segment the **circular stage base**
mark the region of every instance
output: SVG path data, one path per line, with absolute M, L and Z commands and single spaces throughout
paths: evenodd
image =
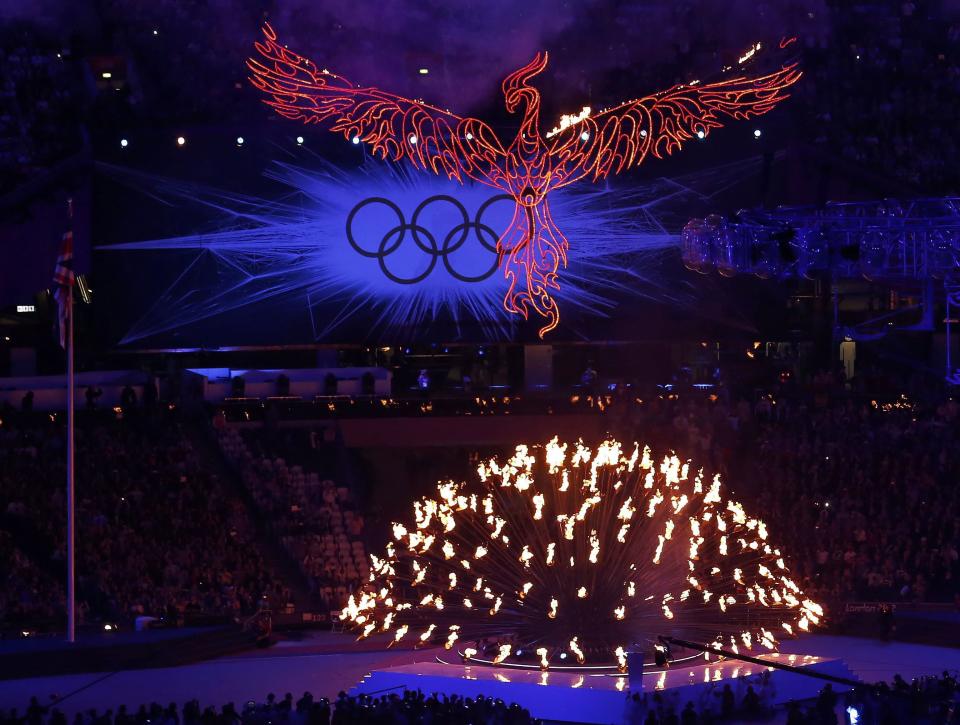
M 441 664 L 461 666 L 465 664 L 498 668 L 503 669 L 527 670 L 538 671 L 543 668 L 533 659 L 530 663 L 518 662 L 505 662 L 495 663 L 489 656 L 475 655 L 467 659 L 461 650 L 457 650 L 455 656 L 452 651 L 449 656 L 445 655 L 437 655 L 436 660 Z M 550 664 L 549 671 L 598 675 L 624 676 L 616 662 L 592 664 L 579 664 L 572 660 L 570 664 Z M 693 652 L 679 657 L 674 657 L 670 659 L 671 666 L 693 664 L 698 660 L 703 662 L 703 654 L 699 652 Z M 657 665 L 653 662 L 644 662 L 643 670 L 644 674 L 654 674 L 664 671 L 662 667 Z M 724 658 L 713 657 L 712 661 L 719 661 Z

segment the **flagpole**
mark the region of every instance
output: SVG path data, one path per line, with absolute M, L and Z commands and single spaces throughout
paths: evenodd
M 67 502 L 67 640 L 71 643 L 76 642 L 75 571 L 75 490 L 74 403 L 75 399 L 74 356 L 73 283 L 67 288 Z M 68 201 L 68 216 L 71 232 L 73 225 L 73 201 L 71 197 Z

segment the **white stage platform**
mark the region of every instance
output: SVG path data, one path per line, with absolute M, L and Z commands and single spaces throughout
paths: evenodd
M 690 700 L 701 709 L 713 706 L 719 708 L 719 693 L 727 683 L 732 686 L 737 702 L 741 701 L 748 685 L 752 685 L 759 693 L 759 675 L 768 671 L 773 685 L 772 696 L 773 704 L 815 697 L 825 684 L 823 680 L 796 673 L 731 660 L 706 662 L 694 665 L 684 664 L 671 669 L 644 673 L 641 688 L 631 687 L 629 677 L 605 674 L 576 673 L 422 662 L 375 670 L 351 690 L 351 694 L 383 695 L 407 689 L 472 697 L 481 694 L 520 704 L 535 717 L 546 720 L 598 723 L 619 723 L 624 721 L 628 695 L 635 691 L 648 694 L 660 692 L 679 710 Z M 761 659 L 792 665 L 807 670 L 840 678 L 857 679 L 842 660 L 803 655 L 762 655 Z M 833 689 L 839 693 L 849 688 L 834 682 Z

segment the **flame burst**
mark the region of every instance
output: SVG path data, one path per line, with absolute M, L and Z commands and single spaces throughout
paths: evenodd
M 507 461 L 492 459 L 478 466 L 478 480 L 470 483 L 440 482 L 437 497 L 415 502 L 412 527 L 396 522 L 384 557 L 373 556 L 368 584 L 352 596 L 340 616 L 364 637 L 376 632 L 393 631 L 393 642 L 442 643 L 450 649 L 455 641 L 493 640 L 496 662 L 512 661 L 518 649 L 537 653 L 542 667 L 567 661 L 623 664 L 625 652 L 649 648 L 659 635 L 682 636 L 737 650 L 776 649 L 777 635 L 807 630 L 824 616 L 821 606 L 807 598 L 789 575 L 782 552 L 770 543 L 765 523 L 748 515 L 741 504 L 723 497 L 719 475 L 709 478 L 672 454 L 656 465 L 648 448 L 626 451 L 618 441 L 607 440 L 593 450 L 580 442 L 570 446 L 555 439 L 545 446 L 520 445 Z

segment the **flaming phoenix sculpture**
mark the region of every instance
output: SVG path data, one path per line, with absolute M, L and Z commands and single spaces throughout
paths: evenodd
M 464 657 L 476 656 L 475 639 L 493 641 L 495 663 L 512 661 L 522 648 L 536 655 L 543 669 L 566 662 L 626 665 L 626 651 L 649 646 L 660 635 L 682 635 L 738 651 L 758 647 L 774 650 L 778 635 L 792 635 L 820 622 L 824 611 L 791 580 L 781 552 L 770 543 L 765 523 L 748 515 L 739 503 L 723 498 L 718 475 L 709 480 L 672 454 L 655 465 L 648 448 L 626 450 L 612 439 L 595 448 L 560 443 L 555 439 L 544 447 L 517 446 L 515 455 L 503 462 L 493 459 L 478 466 L 478 482 L 438 484 L 438 496 L 414 503 L 414 522 L 393 524 L 393 537 L 383 558 L 373 556 L 369 582 L 351 597 L 341 616 L 364 637 L 389 630 L 395 642 L 461 644 Z
M 507 311 L 528 316 L 530 309 L 547 320 L 540 330 L 541 337 L 557 326 L 560 314 L 552 291 L 559 290 L 558 269 L 566 265 L 568 242 L 551 217 L 547 197 L 550 192 L 584 178 L 599 180 L 640 164 L 650 154 L 659 159 L 681 148 L 683 142 L 722 126 L 721 118 L 745 119 L 766 113 L 788 96 L 784 91 L 802 75 L 793 62 L 772 73 L 751 77 L 742 74 L 742 66 L 758 56 L 759 42 L 728 69 L 733 76 L 718 82 L 685 84 L 596 113 L 586 106 L 579 114 L 564 116 L 557 127 L 543 134 L 539 122 L 540 94 L 529 82 L 547 68 L 548 53 L 538 53 L 530 63 L 508 75 L 501 85 L 508 113 L 523 112 L 519 130 L 513 140 L 506 145 L 486 122 L 373 88 L 358 86 L 284 47 L 269 24 L 264 27 L 265 40 L 254 44 L 261 57 L 248 60 L 252 84 L 267 95 L 265 102 L 284 117 L 312 124 L 330 121 L 330 129 L 353 141 L 367 144 L 384 159 L 408 159 L 414 166 L 461 181 L 467 177 L 513 195 L 516 205 L 512 222 L 498 241 L 498 252 L 509 287 L 503 304 Z

